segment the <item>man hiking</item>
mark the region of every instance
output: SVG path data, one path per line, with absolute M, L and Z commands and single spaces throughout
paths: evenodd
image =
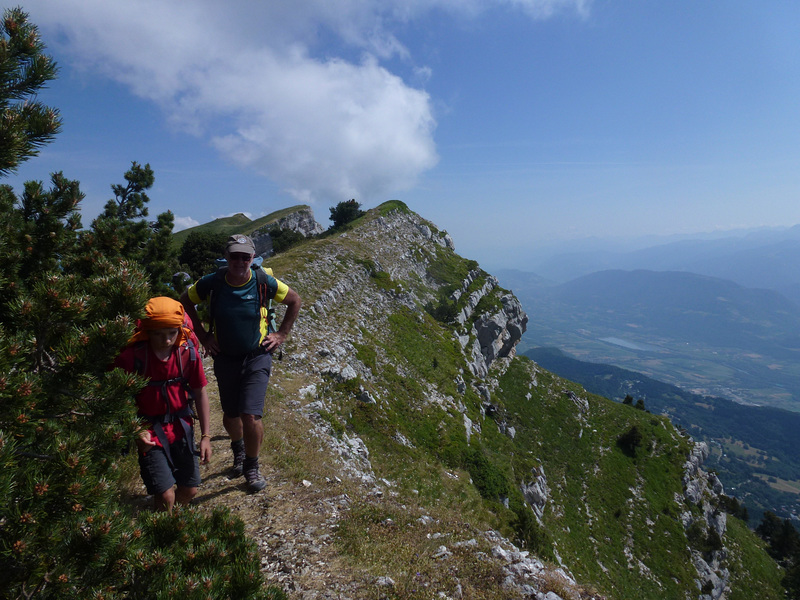
M 272 352 L 284 343 L 299 313 L 301 300 L 297 293 L 259 266 L 253 266 L 255 250 L 252 238 L 237 233 L 228 239 L 225 252 L 227 266 L 198 280 L 180 296 L 201 343 L 214 358 L 214 371 L 217 379 L 223 415 L 223 425 L 230 436 L 233 455 L 233 477 L 244 475 L 249 491 L 256 492 L 267 486 L 259 470 L 258 458 L 263 438 L 263 416 L 265 397 L 272 366 Z M 276 330 L 271 323 L 270 301 L 281 303 L 287 306 L 280 328 Z M 195 305 L 208 302 L 211 314 L 209 329 L 203 327 Z

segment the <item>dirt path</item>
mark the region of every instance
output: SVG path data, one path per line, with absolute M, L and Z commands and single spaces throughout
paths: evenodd
M 348 509 L 349 499 L 336 482 L 290 481 L 277 470 L 271 468 L 262 448 L 261 472 L 267 481 L 267 488 L 255 494 L 248 493 L 244 477 L 230 478 L 232 459 L 229 438 L 223 427 L 216 383 L 211 365 L 206 364 L 211 412 L 212 459 L 209 464 L 201 466 L 202 485 L 193 503 L 199 507 L 225 506 L 244 521 L 247 531 L 257 543 L 261 556 L 262 569 L 268 584 L 281 586 L 293 599 L 352 598 L 358 586 L 353 580 L 354 575 L 340 565 L 335 548 L 331 547 L 332 534 L 341 513 Z M 271 422 L 265 417 L 265 425 Z

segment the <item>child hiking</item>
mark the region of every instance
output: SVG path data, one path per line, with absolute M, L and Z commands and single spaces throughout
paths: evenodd
M 207 382 L 198 348 L 192 340 L 193 334 L 184 324 L 184 310 L 181 303 L 166 297 L 150 298 L 145 310 L 146 316 L 140 323 L 129 344 L 114 361 L 114 366 L 150 379 L 149 383 L 136 394 L 136 402 L 143 429 L 136 441 L 141 476 L 149 494 L 153 495 L 154 509 L 171 511 L 175 502 L 186 504 L 195 496 L 200 480 L 198 457 L 195 452 L 193 421 L 190 399 L 194 400 L 201 431 L 199 458 L 205 465 L 211 457 L 209 426 L 209 405 L 206 389 Z

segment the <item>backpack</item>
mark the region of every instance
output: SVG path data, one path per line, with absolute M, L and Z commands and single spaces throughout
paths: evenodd
M 193 432 L 190 425 L 185 421 L 184 417 L 197 418 L 194 408 L 194 400 L 187 376 L 184 374 L 189 372 L 191 363 L 198 360 L 198 353 L 199 343 L 189 321 L 188 316 L 184 314 L 184 323 L 181 328 L 184 334 L 184 340 L 178 347 L 179 376 L 168 380 L 149 380 L 146 387 L 159 387 L 164 400 L 167 412 L 161 415 L 145 415 L 139 414 L 139 417 L 149 421 L 164 450 L 169 466 L 174 469 L 169 444 L 163 429 L 163 423 L 171 423 L 177 420 L 181 425 L 192 452 L 195 452 Z M 134 370 L 136 374 L 144 377 L 147 370 L 148 359 L 149 355 L 148 348 L 149 341 L 134 342 Z M 180 385 L 185 390 L 187 397 L 187 406 L 175 412 L 171 411 L 167 387 Z
M 277 332 L 275 307 L 273 305 L 272 298 L 269 293 L 268 276 L 273 276 L 272 268 L 262 268 L 259 260 L 257 264 L 254 260 L 251 270 L 256 280 L 256 284 L 258 296 L 258 310 L 260 314 L 262 308 L 266 309 L 267 313 L 268 334 Z M 228 268 L 227 266 L 222 266 L 215 272 L 209 300 L 210 328 L 210 332 L 213 332 L 216 311 L 215 294 L 225 282 L 225 278 Z

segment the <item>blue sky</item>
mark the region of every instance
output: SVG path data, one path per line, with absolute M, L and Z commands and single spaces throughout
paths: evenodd
M 132 160 L 151 163 L 157 178 L 151 196 L 151 215 L 171 209 L 179 225 L 187 226 L 242 211 L 253 218 L 298 203 L 309 203 L 325 227 L 331 205 L 354 197 L 366 208 L 397 198 L 453 236 L 458 252 L 488 268 L 525 268 L 543 245 L 593 236 L 615 240 L 642 235 L 669 235 L 800 223 L 800 3 L 556 0 L 351 0 L 265 1 L 21 0 L 62 71 L 40 98 L 62 111 L 64 132 L 9 180 L 46 179 L 53 170 L 82 181 L 84 225 L 99 212 Z

